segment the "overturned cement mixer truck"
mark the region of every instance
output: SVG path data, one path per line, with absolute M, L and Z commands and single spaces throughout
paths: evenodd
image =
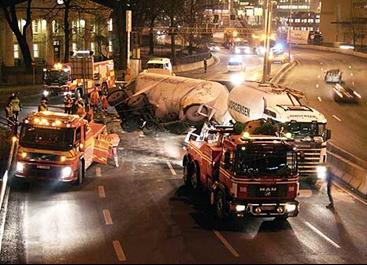
M 136 79 L 124 88 L 115 91 L 109 95 L 108 100 L 111 105 L 116 107 L 118 111 L 129 112 L 138 112 L 145 121 L 153 120 L 157 122 L 164 123 L 179 121 L 185 122 L 191 125 L 199 125 L 210 119 L 222 124 L 227 108 L 227 104 L 229 92 L 225 86 L 219 83 L 215 82 L 198 79 L 149 73 L 140 73 Z

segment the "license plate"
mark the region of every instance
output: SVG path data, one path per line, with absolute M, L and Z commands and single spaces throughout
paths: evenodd
M 37 166 L 37 169 L 45 169 L 49 170 L 50 168 L 50 166 Z
M 275 210 L 275 206 L 261 206 L 262 210 L 267 211 Z

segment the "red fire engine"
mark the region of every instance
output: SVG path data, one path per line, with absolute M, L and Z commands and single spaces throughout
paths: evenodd
M 249 215 L 261 217 L 275 217 L 279 220 L 285 220 L 289 217 L 298 216 L 298 204 L 297 198 L 299 190 L 299 180 L 297 164 L 297 152 L 289 139 L 269 136 L 252 136 L 247 132 L 235 135 L 233 127 L 217 126 L 215 130 L 210 130 L 206 138 L 199 141 L 190 139 L 183 161 L 184 168 L 183 172 L 185 184 L 192 187 L 196 190 L 204 190 L 210 192 L 210 204 L 214 207 L 217 218 L 223 220 L 230 216 L 242 216 Z

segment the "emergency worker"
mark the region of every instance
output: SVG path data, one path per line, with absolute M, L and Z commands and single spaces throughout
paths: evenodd
M 64 106 L 65 114 L 72 114 L 72 110 L 74 102 L 70 94 L 66 94 L 64 98 Z
M 38 110 L 39 112 L 48 111 L 48 107 L 47 103 L 48 103 L 46 98 L 42 98 L 39 107 L 38 105 Z
M 18 121 L 19 115 L 19 114 L 22 109 L 21 103 L 17 93 L 12 93 L 10 97 L 9 98 L 9 103 L 13 104 L 12 105 L 13 112 L 15 120 Z
M 96 84 L 94 89 L 90 94 L 90 104 L 93 110 L 97 110 L 98 109 L 98 105 L 100 100 L 100 94 L 99 96 L 98 86 L 100 85 Z

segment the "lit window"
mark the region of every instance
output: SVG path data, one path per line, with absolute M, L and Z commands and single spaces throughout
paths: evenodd
M 91 42 L 91 51 L 95 52 L 95 43 L 93 42 Z
M 82 29 L 86 28 L 85 27 L 85 20 L 81 19 L 79 22 L 79 27 Z
M 15 44 L 14 47 L 14 57 L 15 59 L 19 59 L 19 45 Z
M 109 48 L 108 46 L 109 52 L 111 52 L 112 54 L 113 50 L 113 44 L 111 39 L 109 42 Z
M 72 49 L 73 51 L 77 51 L 77 44 L 76 43 L 72 43 Z
M 52 22 L 52 30 L 54 34 L 56 34 L 60 32 L 60 26 L 58 21 L 54 20 Z
M 39 25 L 39 21 L 33 20 L 32 23 L 32 27 L 33 33 L 38 34 L 40 30 Z
M 108 20 L 108 31 L 111 31 L 109 32 L 113 31 L 113 22 L 112 18 Z
M 37 44 L 33 44 L 34 59 L 35 58 L 39 58 L 40 56 L 39 49 L 39 45 Z
M 20 29 L 20 30 L 23 34 L 23 27 L 25 26 L 26 22 L 24 19 L 22 19 L 18 21 L 18 25 Z

